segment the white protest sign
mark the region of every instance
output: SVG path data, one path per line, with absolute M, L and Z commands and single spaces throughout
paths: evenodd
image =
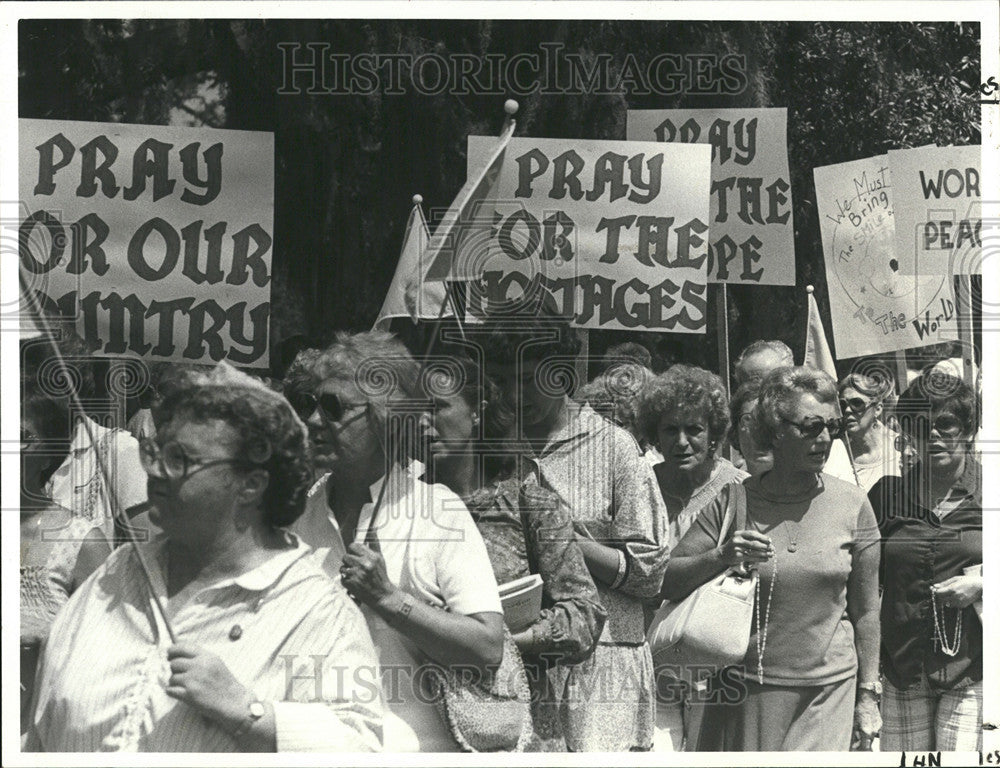
M 980 178 L 981 145 L 949 147 L 925 147 L 902 150 L 890 150 L 888 154 L 890 171 L 894 180 L 896 215 L 896 247 L 899 270 L 906 274 L 930 274 L 949 275 L 981 273 L 982 250 L 981 233 L 982 223 Z
M 793 209 L 787 151 L 787 110 L 783 108 L 709 109 L 628 110 L 626 136 L 630 140 L 711 144 L 712 151 L 710 282 L 767 285 L 795 285 Z
M 475 318 L 493 305 L 515 300 L 535 282 L 543 284 L 559 303 L 559 310 L 579 327 L 705 333 L 706 325 L 710 152 L 707 146 L 635 142 L 513 138 L 507 148 L 502 167 L 475 215 L 481 224 L 462 246 L 463 255 L 455 261 L 474 273 L 458 276 L 480 281 L 481 291 L 472 292 L 469 311 Z M 481 167 L 496 137 L 469 136 L 468 171 Z
M 223 359 L 247 367 L 268 366 L 273 200 L 273 134 L 212 129 L 40 120 L 19 120 L 21 224 L 20 265 L 26 283 L 47 309 L 76 320 L 80 334 L 102 355 L 137 355 L 145 358 L 206 363 Z
M 886 155 L 813 169 L 837 359 L 844 359 L 929 345 L 958 337 L 954 297 L 950 279 L 939 275 L 912 276 L 900 273 L 895 257 L 894 188 Z

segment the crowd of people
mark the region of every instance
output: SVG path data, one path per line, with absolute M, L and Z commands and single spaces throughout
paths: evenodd
M 25 750 L 452 752 L 462 750 L 602 751 L 773 751 L 881 749 L 918 751 L 982 749 L 982 499 L 978 457 L 979 395 L 959 378 L 930 367 L 898 390 L 892 378 L 854 371 L 841 380 L 793 363 L 791 350 L 778 340 L 753 342 L 734 362 L 732 397 L 718 374 L 680 362 L 654 374 L 647 350 L 634 343 L 611 350 L 598 377 L 577 387 L 566 365 L 580 353 L 578 337 L 564 320 L 495 316 L 422 359 L 388 332 L 341 333 L 326 347 L 302 349 L 278 381 L 260 379 L 228 366 L 162 366 L 129 431 L 79 412 L 95 385 L 72 336 L 22 355 L 21 724 Z M 663 605 L 680 603 L 705 583 L 730 571 L 756 574 L 754 621 L 744 660 L 697 681 L 661 659 L 650 641 Z M 524 625 L 504 616 L 503 586 L 535 576 L 541 581 L 541 604 Z M 53 345 L 77 363 L 76 400 L 52 382 Z

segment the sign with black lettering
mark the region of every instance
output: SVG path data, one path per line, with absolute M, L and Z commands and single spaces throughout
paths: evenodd
M 981 273 L 982 243 L 981 145 L 969 146 L 941 147 L 933 146 L 902 150 L 889 150 L 888 164 L 896 186 L 896 247 L 899 269 L 906 274 L 968 275 Z
M 836 354 L 839 360 L 930 345 L 958 337 L 954 295 L 950 278 L 933 274 L 917 276 L 901 273 L 896 260 L 894 214 L 895 178 L 890 174 L 888 156 L 879 156 L 813 169 Z
M 700 109 L 628 110 L 626 135 L 629 140 L 710 144 L 712 148 L 711 207 L 709 263 L 709 281 L 733 284 L 768 285 L 795 285 L 793 209 L 787 150 L 787 110 L 783 108 L 741 109 Z
M 212 129 L 20 119 L 19 123 L 21 221 L 20 226 L 20 269 L 46 310 L 77 321 L 80 334 L 101 355 L 137 355 L 148 359 L 207 362 L 225 359 L 240 366 L 267 367 L 268 359 L 273 201 L 273 134 Z
M 507 303 L 530 291 L 533 282 L 543 284 L 556 299 L 559 310 L 579 327 L 705 333 L 709 224 L 710 149 L 706 146 L 637 142 L 513 138 L 508 145 L 499 172 L 474 215 L 477 226 L 462 244 L 454 278 L 479 280 L 482 291 L 473 291 L 468 312 L 475 317 L 494 305 Z M 496 137 L 468 137 L 469 174 L 482 167 Z

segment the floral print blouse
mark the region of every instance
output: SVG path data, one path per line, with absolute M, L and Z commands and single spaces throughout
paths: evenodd
M 557 654 L 562 663 L 578 663 L 591 655 L 605 624 L 606 614 L 575 538 L 572 519 L 568 510 L 554 493 L 536 485 L 521 483 L 514 477 L 476 491 L 465 501 L 484 540 L 499 585 L 537 572 L 544 580 L 541 616 L 532 628 L 536 647 L 545 648 L 544 654 Z

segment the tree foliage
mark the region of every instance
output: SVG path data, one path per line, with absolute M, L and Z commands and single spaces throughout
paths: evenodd
M 592 64 L 605 57 L 613 74 L 625 80 L 609 92 L 535 93 L 520 97 L 519 136 L 623 139 L 628 108 L 784 106 L 789 110 L 788 134 L 797 263 L 797 288 L 737 287 L 730 290 L 730 339 L 735 350 L 753 338 L 781 338 L 802 354 L 805 284 L 815 284 L 822 309 L 827 298 L 811 169 L 909 146 L 980 143 L 978 96 L 967 95 L 979 81 L 979 26 L 975 23 L 831 23 L 654 21 L 490 20 L 201 20 L 52 20 L 20 22 L 19 112 L 22 117 L 164 124 L 169 122 L 275 132 L 276 161 L 273 332 L 279 339 L 300 331 L 321 339 L 334 330 L 370 328 L 392 275 L 413 193 L 422 193 L 429 213 L 446 207 L 464 180 L 466 135 L 499 132 L 504 95 L 448 92 L 434 95 L 419 94 L 405 76 L 402 94 L 280 95 L 285 57 L 279 43 L 329 43 L 329 51 L 344 54 L 458 54 L 514 56 L 554 44 Z M 640 94 L 626 76 L 632 63 L 642 67 L 662 52 L 744 55 L 749 86 L 736 96 Z M 658 355 L 716 367 L 714 311 L 707 335 L 592 333 L 592 353 L 628 336 L 657 348 Z

